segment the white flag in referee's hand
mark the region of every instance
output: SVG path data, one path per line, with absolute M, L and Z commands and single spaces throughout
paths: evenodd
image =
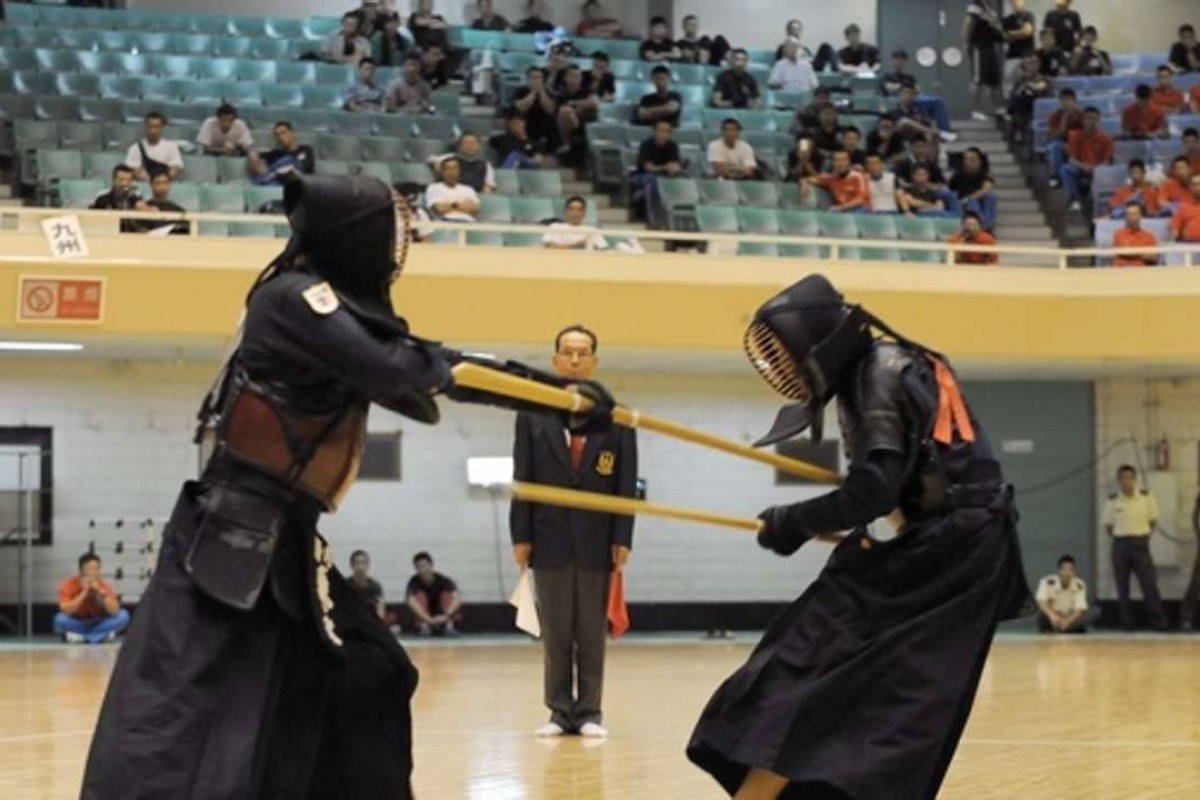
M 530 571 L 526 569 L 522 569 L 518 583 L 509 600 L 510 604 L 516 607 L 516 615 L 515 624 L 517 628 L 535 637 L 540 637 L 540 627 L 532 585 Z

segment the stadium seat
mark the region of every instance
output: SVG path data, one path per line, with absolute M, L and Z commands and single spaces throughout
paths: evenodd
M 448 142 L 455 138 L 454 121 L 448 117 L 432 116 L 415 116 L 413 122 L 417 137 Z
M 773 209 L 779 206 L 780 202 L 779 192 L 780 184 L 766 181 L 741 181 L 736 183 L 737 194 L 742 205 Z
M 39 67 L 37 58 L 32 50 L 18 47 L 5 46 L 0 48 L 0 69 L 25 70 L 35 70 Z
M 555 170 L 518 170 L 517 175 L 521 195 L 532 196 L 560 196 L 564 194 L 563 184 L 560 171 Z
M 431 102 L 434 110 L 438 116 L 453 119 L 458 118 L 462 113 L 460 96 L 456 91 L 444 90 L 432 92 Z
M 50 120 L 23 119 L 14 121 L 13 131 L 16 144 L 22 150 L 35 150 L 41 148 L 57 148 L 59 144 L 59 122 Z
M 49 120 L 74 120 L 79 119 L 80 102 L 78 97 L 38 96 L 35 100 L 34 107 L 35 115 L 38 119 Z
M 253 58 L 251 50 L 253 43 L 249 38 L 228 37 L 214 37 L 213 44 L 213 54 L 219 57 L 228 58 Z
M 946 254 L 942 252 L 933 250 L 925 250 L 904 249 L 900 250 L 901 260 L 906 263 L 923 263 L 927 264 L 938 263 L 945 263 L 946 259 Z
M 375 123 L 377 118 L 386 118 L 384 114 L 361 113 L 350 113 L 334 111 L 329 111 L 329 132 L 345 135 L 351 135 L 359 137 L 367 137 L 375 134 Z
M 667 227 L 672 230 L 695 230 L 695 208 L 701 201 L 698 182 L 690 178 L 666 178 L 658 180 L 659 195 L 667 217 Z
M 218 182 L 226 184 L 244 184 L 248 181 L 247 162 L 243 158 L 229 157 L 216 158 Z
M 701 200 L 704 204 L 717 204 L 735 206 L 739 204 L 738 182 L 715 179 L 705 179 L 697 182 Z
M 345 175 L 350 173 L 350 166 L 348 161 L 328 158 L 318 158 L 315 167 L 315 173 L 319 175 Z
M 309 61 L 303 61 L 291 62 L 276 62 L 276 78 L 280 84 L 310 84 L 316 81 L 316 63 Z
M 503 195 L 516 196 L 521 194 L 519 170 L 515 169 L 495 169 L 494 174 L 496 185 L 496 193 Z
M 415 183 L 424 187 L 435 180 L 428 166 L 423 163 L 392 163 L 391 168 L 391 175 L 393 183 Z
M 78 29 L 70 29 L 64 28 L 50 31 L 56 35 L 59 47 L 70 50 L 91 50 L 98 47 L 98 36 L 96 31 L 84 28 Z
M 181 100 L 189 84 L 189 81 L 151 77 L 142 78 L 142 100 L 160 102 L 173 102 Z
M 305 108 L 316 109 L 341 110 L 344 106 L 344 89 L 336 86 L 310 86 L 306 85 L 301 87 Z
M 478 231 L 474 231 L 468 230 L 466 234 L 466 244 L 469 246 L 485 246 L 502 247 L 505 243 L 505 234 L 500 232 Z
M 262 105 L 273 108 L 301 108 L 304 104 L 304 98 L 300 85 L 282 84 L 273 84 L 267 83 L 260 87 Z
M 362 154 L 363 158 L 373 161 L 392 162 L 404 161 L 406 154 L 406 147 L 404 141 L 389 137 L 362 137 L 361 142 Z
M 355 175 L 362 175 L 376 178 L 390 184 L 391 182 L 391 168 L 389 164 L 383 162 L 373 161 L 363 161 L 351 165 L 350 174 Z
M 517 223 L 528 224 L 537 224 L 547 219 L 555 218 L 557 215 L 554 203 L 550 197 L 512 197 L 511 201 L 513 221 Z
M 58 124 L 59 132 L 59 146 L 66 149 L 91 150 L 103 150 L 103 134 L 102 125 L 92 122 L 73 121 L 63 121 Z
M 829 248 L 823 246 L 804 244 L 781 243 L 778 246 L 780 256 L 787 258 L 820 259 L 828 259 L 829 255 Z
M 266 37 L 287 39 L 295 41 L 301 40 L 304 36 L 304 21 L 299 19 L 277 18 L 265 18 L 261 35 Z
M 320 134 L 316 141 L 316 152 L 324 157 L 349 161 L 357 161 L 362 159 L 362 147 L 357 137 L 349 137 L 332 134 Z
M 206 59 L 201 59 L 198 65 L 199 69 L 194 78 L 212 81 L 229 81 L 236 80 L 236 73 L 239 61 L 236 57 L 214 57 Z
M 202 221 L 198 225 L 198 235 L 206 237 L 213 237 L 228 238 L 230 235 L 230 224 L 226 222 Z
M 177 54 L 199 56 L 211 55 L 213 51 L 213 36 L 205 34 L 177 33 L 172 36 L 171 52 Z
M 87 73 L 65 72 L 55 76 L 55 87 L 59 95 L 86 98 L 95 98 L 100 96 L 100 81 L 97 75 Z
M 1145 159 L 1148 155 L 1147 141 L 1114 141 L 1114 162 L 1118 164 L 1125 165 L 1132 159 Z
M 932 219 L 928 217 L 911 217 L 900 215 L 896 217 L 896 225 L 900 239 L 910 241 L 935 242 L 939 239 L 937 229 Z
M 62 150 L 45 148 L 36 151 L 35 157 L 32 161 L 34 174 L 22 174 L 22 183 L 32 183 L 35 177 L 40 186 L 45 187 L 56 181 L 66 179 L 81 179 L 83 175 L 82 152 L 75 150 Z
M 244 191 L 246 206 L 250 213 L 258 213 L 262 206 L 270 202 L 283 200 L 283 188 L 279 186 L 245 186 Z
M 505 247 L 543 247 L 543 233 L 522 232 L 509 232 L 504 235 Z
M 775 243 L 747 242 L 738 242 L 736 252 L 737 256 L 752 256 L 778 258 L 780 254 L 779 246 Z
M 140 99 L 142 85 L 141 78 L 111 74 L 101 74 L 99 77 L 100 97 L 104 98 L 122 100 Z
M 813 211 L 794 210 L 782 209 L 778 214 L 781 233 L 792 236 L 815 238 L 822 235 L 820 225 L 820 214 Z
M 938 233 L 939 240 L 944 241 L 959 231 L 961 227 L 961 223 L 958 219 L 946 217 L 935 217 L 932 221 Z
M 335 17 L 311 17 L 302 22 L 303 32 L 304 38 L 311 41 L 319 41 L 324 39 L 340 27 L 340 19 Z
M 895 248 L 853 247 L 846 247 L 841 250 L 841 259 L 846 260 L 871 261 L 883 261 L 896 262 L 902 260 L 900 251 Z
M 222 99 L 236 107 L 259 105 L 264 104 L 263 87 L 275 85 L 270 83 L 263 84 L 246 81 L 232 81 L 224 84 L 223 89 Z
M 189 212 L 197 212 L 201 211 L 200 184 L 188 181 L 179 181 L 172 184 L 169 197 L 171 201 L 179 205 Z
M 70 50 L 40 48 L 35 50 L 35 55 L 37 62 L 37 70 L 53 83 L 53 73 L 72 70 L 75 66 L 74 52 Z
M 220 174 L 218 163 L 222 159 L 214 156 L 194 155 L 187 155 L 184 160 L 184 168 L 182 172 L 182 179 L 191 182 L 199 184 L 214 184 L 218 182 Z
M 110 181 L 113 169 L 124 162 L 124 152 L 106 151 L 84 151 L 83 156 L 83 178 L 103 180 L 106 184 Z
M 857 214 L 859 236 L 864 239 L 875 240 L 886 240 L 900 238 L 895 215 L 883 214 Z
M 725 205 L 708 205 L 702 204 L 695 207 L 695 217 L 700 231 L 708 233 L 720 233 L 735 234 L 739 232 L 739 223 L 736 208 Z
M 256 38 L 251 41 L 250 57 L 263 60 L 286 60 L 292 56 L 292 42 L 284 39 Z
M 477 220 L 481 222 L 508 223 L 512 222 L 512 205 L 509 197 L 501 194 L 483 194 L 479 196 L 480 208 L 476 216 Z
M 158 32 L 142 31 L 134 34 L 131 40 L 131 45 L 137 52 L 153 54 L 170 52 L 173 44 L 173 34 Z
M 754 207 L 743 207 L 738 208 L 736 212 L 741 231 L 745 233 L 764 235 L 775 235 L 780 233 L 780 224 L 776 208 Z
M 434 157 L 444 154 L 450 149 L 446 141 L 419 139 L 413 139 L 406 142 L 406 148 L 410 161 L 423 163 Z
M 355 79 L 354 71 L 346 65 L 317 63 L 316 68 L 316 85 L 337 87 L 339 89 L 346 89 Z
M 42 68 L 31 70 L 17 70 L 12 73 L 13 87 L 18 94 L 41 95 L 51 95 L 56 94 L 57 90 L 53 68 L 46 68 L 52 71 L 38 71 Z
M 238 59 L 235 71 L 235 76 L 238 81 L 248 82 L 269 83 L 276 82 L 278 78 L 275 60 Z
M 860 215 L 851 213 L 822 212 L 818 215 L 818 223 L 822 236 L 830 238 L 853 239 L 859 236 L 858 224 Z
M 243 213 L 246 208 L 246 199 L 244 193 L 244 187 L 237 185 L 224 185 L 212 183 L 202 185 L 200 189 L 201 210 L 208 212 L 227 213 Z
M 65 208 L 84 209 L 89 208 L 96 196 L 105 190 L 109 184 L 106 180 L 94 179 L 69 179 L 60 181 L 57 186 L 57 193 L 59 205 Z

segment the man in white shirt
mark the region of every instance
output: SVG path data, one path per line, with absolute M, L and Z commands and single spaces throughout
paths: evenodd
M 1044 633 L 1085 633 L 1090 619 L 1086 585 L 1083 580 L 1077 577 L 1075 559 L 1070 555 L 1063 555 L 1058 562 L 1058 573 L 1041 578 L 1036 593 L 1036 600 L 1039 608 L 1038 621 L 1039 630 Z
M 161 112 L 153 111 L 144 116 L 144 137 L 128 149 L 125 164 L 134 169 L 135 179 L 141 181 L 149 181 L 153 176 L 165 172 L 174 181 L 182 170 L 184 165 L 181 152 L 178 143 L 162 138 L 167 120 Z
M 802 92 L 811 91 L 818 87 L 819 81 L 810 61 L 799 54 L 799 41 L 789 40 L 783 44 L 783 56 L 774 64 L 768 79 L 768 86 L 772 89 L 790 92 Z
M 360 34 L 360 18 L 355 12 L 348 12 L 342 16 L 341 28 L 327 36 L 320 55 L 326 62 L 356 65 L 364 58 L 371 56 L 371 42 Z
M 586 200 L 578 196 L 573 196 L 567 200 L 564 213 L 566 221 L 552 223 L 542 238 L 544 246 L 551 249 L 596 250 L 608 249 L 608 245 L 603 236 L 594 228 L 583 224 L 586 213 Z
M 442 181 L 431 184 L 425 190 L 426 205 L 436 220 L 462 222 L 475 222 L 475 214 L 479 211 L 480 201 L 474 188 L 459 182 L 461 167 L 458 157 L 451 157 L 442 162 L 441 169 Z
M 866 163 L 867 177 L 869 182 L 871 211 L 875 213 L 898 213 L 896 194 L 896 175 L 888 170 L 881 156 L 877 153 L 873 153 L 867 156 Z
M 245 155 L 253 149 L 253 139 L 245 122 L 238 118 L 236 108 L 226 102 L 218 107 L 215 115 L 204 120 L 199 129 L 196 142 L 205 154 L 217 156 L 238 156 Z
M 1129 631 L 1134 627 L 1130 591 L 1131 578 L 1135 575 L 1142 590 L 1145 608 L 1151 625 L 1156 630 L 1166 630 L 1167 620 L 1157 582 L 1157 575 L 1150 549 L 1150 538 L 1156 528 L 1159 511 L 1154 496 L 1138 489 L 1136 468 L 1127 464 L 1119 467 L 1117 475 L 1119 491 L 1109 497 L 1103 512 L 1103 524 L 1113 543 L 1112 550 L 1113 569 L 1118 593 L 1118 605 L 1120 624 Z
M 740 139 L 741 125 L 735 118 L 728 118 L 722 122 L 722 136 L 709 144 L 707 150 L 707 160 L 711 173 L 717 177 L 732 180 L 757 179 L 757 162 L 754 150 L 749 144 Z

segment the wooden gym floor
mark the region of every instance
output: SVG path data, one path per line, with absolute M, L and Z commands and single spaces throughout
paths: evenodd
M 746 657 L 755 637 L 745 636 L 732 643 L 700 643 L 685 638 L 629 639 L 610 648 L 606 709 L 612 739 L 599 743 L 570 739 L 538 742 L 530 733 L 546 718 L 540 706 L 541 649 L 518 639 L 421 643 L 410 649 L 423 675 L 415 706 L 417 795 L 422 800 L 556 800 L 605 798 L 702 800 L 722 796 L 711 781 L 687 762 L 682 750 L 698 713 L 717 684 Z M 1200 639 L 1160 636 L 1053 638 L 1003 635 L 994 647 L 971 720 L 940 797 L 975 800 L 1179 800 L 1200 797 Z M 116 648 L 0 645 L 0 799 L 63 800 L 76 797 L 91 730 Z

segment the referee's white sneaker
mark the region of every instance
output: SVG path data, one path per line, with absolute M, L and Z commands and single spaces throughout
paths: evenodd
M 539 738 L 552 738 L 561 737 L 565 731 L 561 726 L 553 722 L 549 722 L 536 730 L 535 735 Z
M 592 739 L 603 739 L 608 737 L 608 730 L 599 724 L 593 722 L 589 722 L 580 727 L 580 735 L 585 738 Z

